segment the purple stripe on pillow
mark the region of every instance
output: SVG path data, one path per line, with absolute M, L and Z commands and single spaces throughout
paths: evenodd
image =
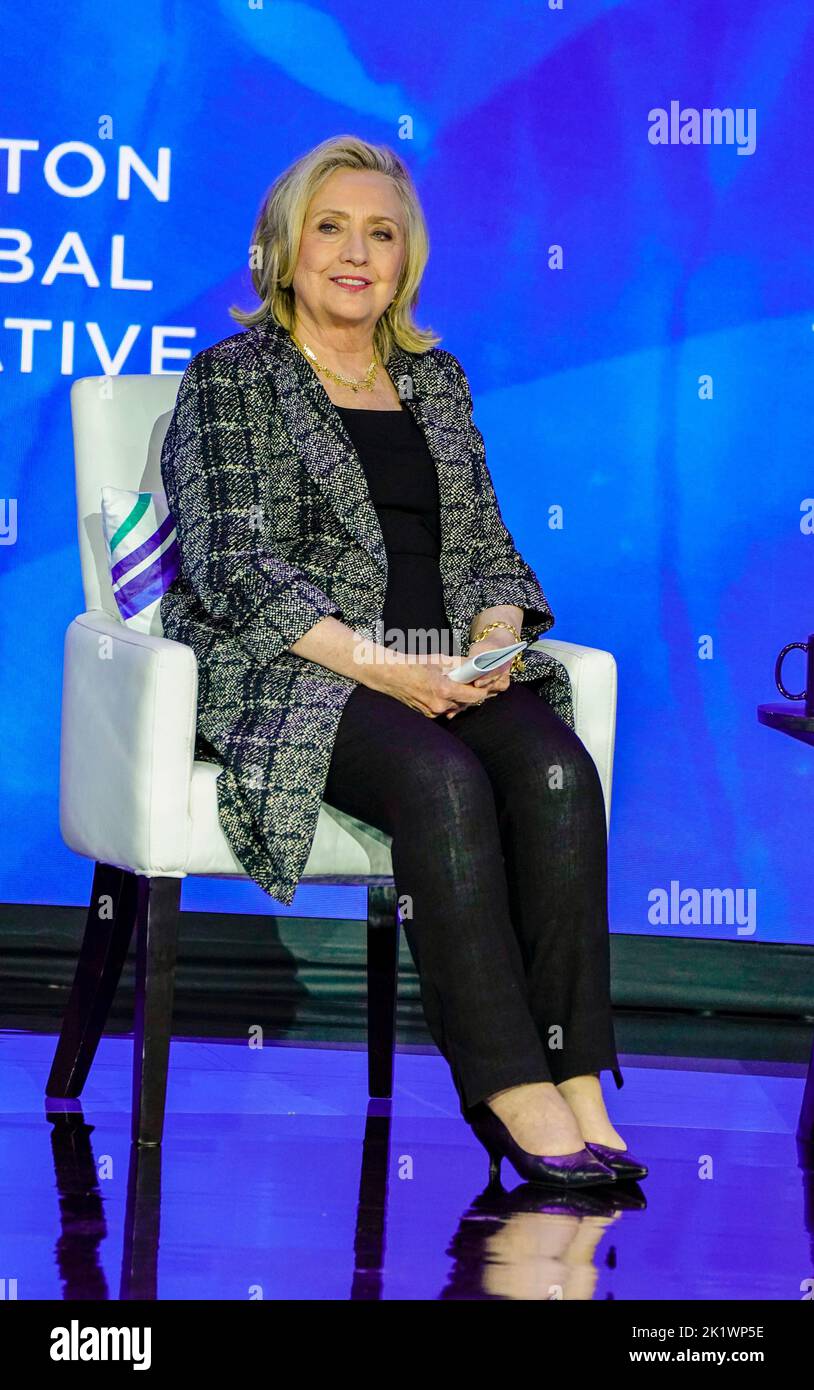
M 134 616 L 163 595 L 177 575 L 179 567 L 179 554 L 177 541 L 173 540 L 170 546 L 146 569 L 133 578 L 130 582 L 115 592 L 115 596 L 122 618 L 126 620 Z
M 114 564 L 111 569 L 111 580 L 115 585 L 127 571 L 138 564 L 160 546 L 173 529 L 175 522 L 169 513 L 160 526 L 139 546 Z

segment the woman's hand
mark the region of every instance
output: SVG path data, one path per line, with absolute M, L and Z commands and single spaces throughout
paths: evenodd
M 511 666 L 513 658 L 509 657 L 507 661 L 493 671 L 477 677 L 474 682 L 463 688 L 472 690 L 476 689 L 483 690 L 487 696 L 494 695 L 509 688 Z M 477 642 L 469 645 L 466 661 L 482 652 L 507 646 L 507 634 L 505 630 L 495 630 Z M 449 718 L 458 711 L 450 711 Z
M 476 688 L 476 683 L 463 684 L 451 681 L 446 673 L 470 659 L 439 654 L 401 655 L 385 662 L 377 674 L 377 687 L 430 718 L 445 715 L 449 717 L 470 706 L 479 705 L 496 694 L 498 690 Z M 492 683 L 495 678 L 492 674 L 489 679 Z M 485 644 L 479 643 L 478 650 Z

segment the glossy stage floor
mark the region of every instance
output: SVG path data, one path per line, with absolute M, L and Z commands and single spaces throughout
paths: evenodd
M 367 1101 L 366 1050 L 352 1045 L 273 1043 L 254 1051 L 241 1042 L 178 1039 L 172 1042 L 165 1139 L 161 1149 L 130 1149 L 131 1039 L 104 1038 L 80 1103 L 43 1100 L 56 1037 L 20 1031 L 0 1032 L 2 1135 L 0 1226 L 4 1296 L 21 1299 L 362 1300 L 722 1300 L 799 1300 L 812 1270 L 812 1177 L 801 1168 L 795 1134 L 806 1068 L 800 1064 L 623 1055 L 624 1089 L 603 1078 L 611 1115 L 633 1151 L 651 1165 L 642 1184 L 592 1190 L 597 1206 L 578 1213 L 558 1209 L 559 1194 L 522 1183 L 504 1160 L 502 1191 L 487 1191 L 488 1158 L 460 1116 L 445 1063 L 431 1049 L 399 1047 L 393 1101 Z

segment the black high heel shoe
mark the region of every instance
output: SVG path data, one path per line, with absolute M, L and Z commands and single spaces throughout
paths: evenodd
M 585 1147 L 605 1164 L 610 1167 L 619 1179 L 632 1179 L 637 1180 L 646 1176 L 649 1171 L 648 1167 L 627 1150 L 622 1150 L 591 1141 L 586 1141 Z
M 529 1182 L 573 1188 L 615 1182 L 617 1177 L 612 1169 L 585 1148 L 564 1155 L 550 1156 L 531 1154 L 521 1148 L 495 1112 L 483 1101 L 469 1110 L 466 1118 L 476 1136 L 486 1149 L 490 1159 L 489 1184 L 500 1182 L 501 1159 L 507 1158 L 522 1179 Z

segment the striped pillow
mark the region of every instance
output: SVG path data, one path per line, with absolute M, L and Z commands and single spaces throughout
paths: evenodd
M 102 524 L 108 548 L 112 588 L 122 620 L 136 630 L 158 636 L 163 635 L 160 613 L 160 600 L 178 573 L 179 563 L 176 529 L 164 493 L 137 492 L 105 485 L 101 495 Z

